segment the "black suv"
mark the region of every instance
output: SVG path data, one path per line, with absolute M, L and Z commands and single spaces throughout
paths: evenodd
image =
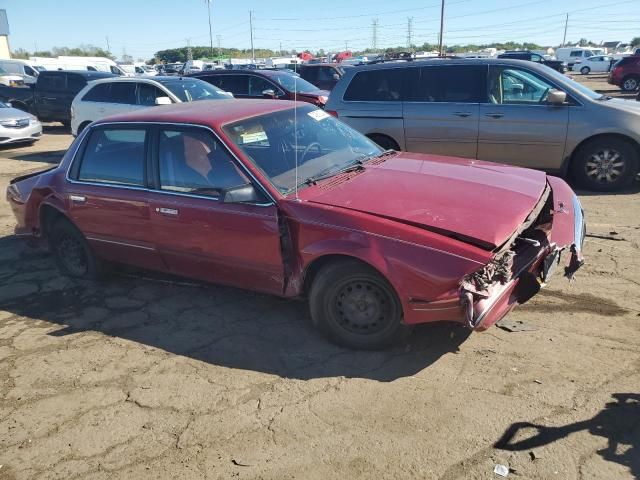
M 536 53 L 528 51 L 508 51 L 498 56 L 498 58 L 524 60 L 530 61 L 542 64 L 548 66 L 561 73 L 565 73 L 567 71 L 567 67 L 562 61 L 556 60 L 547 60 L 542 56 Z

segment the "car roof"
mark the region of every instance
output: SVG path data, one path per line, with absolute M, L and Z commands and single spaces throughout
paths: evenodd
M 207 126 L 215 129 L 225 124 L 260 115 L 291 109 L 295 106 L 296 102 L 283 100 L 275 101 L 268 99 L 218 99 L 182 103 L 143 109 L 107 117 L 96 122 L 96 124 L 115 122 L 140 123 L 181 123 Z M 301 101 L 296 104 L 302 105 Z
M 94 71 L 82 70 L 46 70 L 40 73 L 41 76 L 42 74 L 49 75 L 58 75 L 70 73 L 81 75 L 87 79 L 96 79 L 112 77 L 117 77 L 117 75 L 111 73 L 105 72 Z
M 282 71 L 286 69 L 266 70 L 268 69 L 240 69 L 228 70 L 208 70 L 195 73 L 186 76 L 191 77 L 198 78 L 211 75 L 236 75 L 249 74 L 260 75 L 269 77 L 274 76 L 280 74 L 290 74 L 290 72 Z
M 176 76 L 149 76 L 127 77 L 113 75 L 109 77 L 100 79 L 92 83 L 94 85 L 99 83 L 116 82 L 146 82 L 167 83 L 171 82 L 180 81 L 184 79 L 189 80 L 197 79 L 196 77 Z
M 393 68 L 408 68 L 424 66 L 441 65 L 509 65 L 515 66 L 516 65 L 525 66 L 531 69 L 543 69 L 545 72 L 547 67 L 530 61 L 505 58 L 442 58 L 435 57 L 431 58 L 382 62 L 371 64 L 367 64 L 348 69 L 349 72 L 355 73 L 367 70 L 375 70 Z

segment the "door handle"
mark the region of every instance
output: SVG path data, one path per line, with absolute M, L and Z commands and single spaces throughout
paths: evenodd
M 456 116 L 464 118 L 471 116 L 473 114 L 470 112 L 454 112 L 453 115 Z
M 179 210 L 177 209 L 161 207 L 158 207 L 154 210 L 158 213 L 165 215 L 173 216 L 177 216 L 179 214 Z
M 486 117 L 490 117 L 496 119 L 501 118 L 505 115 L 503 113 L 499 113 L 498 112 L 494 113 L 486 113 L 485 115 Z
M 75 195 L 71 194 L 69 197 L 70 201 L 71 201 L 75 203 L 82 203 L 86 202 L 86 197 L 82 195 Z

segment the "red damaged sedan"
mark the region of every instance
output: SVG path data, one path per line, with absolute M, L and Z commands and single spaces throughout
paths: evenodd
M 224 107 L 212 108 L 204 102 L 148 109 L 99 121 L 82 131 L 57 167 L 43 172 L 13 179 L 6 194 L 17 219 L 16 233 L 46 238 L 62 270 L 70 276 L 96 278 L 105 262 L 118 262 L 286 297 L 308 296 L 313 323 L 333 340 L 348 347 L 369 349 L 384 347 L 410 325 L 444 320 L 461 322 L 475 330 L 484 330 L 537 293 L 559 265 L 570 278 L 583 263 L 581 251 L 584 235 L 583 211 L 575 194 L 564 181 L 538 171 L 472 160 L 382 150 L 367 138 L 312 105 L 289 102 L 224 100 Z

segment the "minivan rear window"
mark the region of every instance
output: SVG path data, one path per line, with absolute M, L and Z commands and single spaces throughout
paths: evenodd
M 352 79 L 344 95 L 344 101 L 375 101 L 379 102 L 390 101 L 402 101 L 404 97 L 405 83 L 404 79 L 408 74 L 409 68 L 391 68 L 358 72 Z

